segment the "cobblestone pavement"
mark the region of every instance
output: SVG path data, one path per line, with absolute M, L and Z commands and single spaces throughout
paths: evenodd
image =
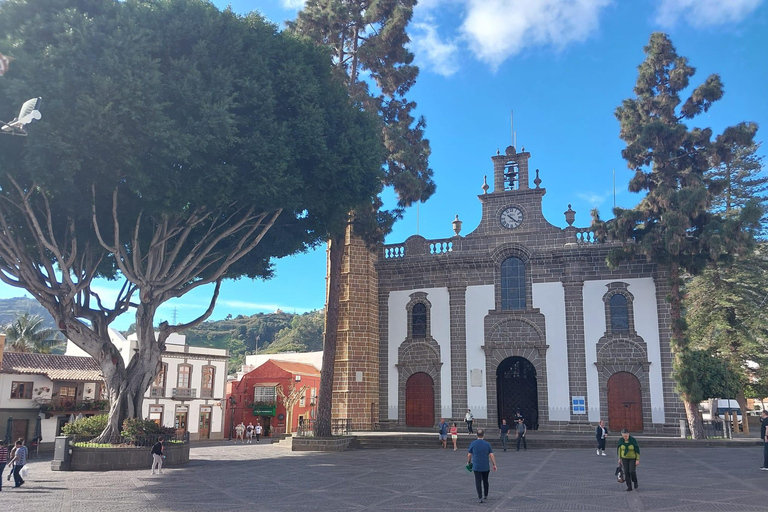
M 31 461 L 26 485 L 14 490 L 6 480 L 0 500 L 7 510 L 40 511 L 190 511 L 194 510 L 241 511 L 269 511 L 420 510 L 523 510 L 527 511 L 560 510 L 768 511 L 768 472 L 760 471 L 762 448 L 643 449 L 638 491 L 629 493 L 613 477 L 616 461 L 614 456 L 598 457 L 593 450 L 533 450 L 496 453 L 499 470 L 491 474 L 489 501 L 477 504 L 473 477 L 465 471 L 466 453 L 459 450 L 361 450 L 328 454 L 293 452 L 280 445 L 232 445 L 225 442 L 218 446 L 194 447 L 189 465 L 165 470 L 165 475 L 149 476 L 149 470 L 95 473 L 50 471 L 50 460 Z

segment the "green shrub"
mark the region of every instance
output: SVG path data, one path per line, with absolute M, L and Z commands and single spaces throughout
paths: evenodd
M 106 428 L 108 417 L 105 413 L 90 417 L 85 417 L 76 421 L 66 424 L 62 429 L 63 434 L 79 437 L 97 437 Z
M 147 420 L 139 418 L 131 418 L 124 421 L 121 434 L 123 437 L 134 440 L 139 437 L 164 433 L 164 430 L 152 420 Z

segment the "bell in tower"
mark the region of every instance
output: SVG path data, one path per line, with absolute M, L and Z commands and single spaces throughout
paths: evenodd
M 514 146 L 508 146 L 503 154 L 498 154 L 492 158 L 494 165 L 494 192 L 505 192 L 529 189 L 528 170 L 528 160 L 530 157 L 530 153 L 523 151 L 518 153 Z

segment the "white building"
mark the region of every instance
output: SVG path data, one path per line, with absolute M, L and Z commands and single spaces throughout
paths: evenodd
M 192 347 L 186 344 L 184 335 L 172 334 L 166 342 L 166 351 L 162 356 L 163 368 L 145 395 L 142 416 L 154 420 L 165 427 L 175 427 L 179 433 L 189 432 L 191 440 L 206 439 L 223 439 L 223 415 L 227 369 L 229 355 L 227 350 L 201 347 Z M 110 330 L 110 337 L 120 352 L 127 366 L 137 346 L 137 337 L 134 333 L 126 339 L 118 331 Z M 67 355 L 91 357 L 68 341 Z

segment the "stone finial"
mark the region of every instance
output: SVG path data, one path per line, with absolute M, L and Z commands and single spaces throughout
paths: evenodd
M 461 231 L 463 222 L 459 219 L 459 215 L 457 214 L 454 221 L 452 221 L 453 230 L 456 236 L 460 236 L 459 235 Z
M 567 224 L 571 227 L 575 219 L 575 214 L 576 212 L 571 208 L 571 204 L 568 204 L 568 210 L 564 212 Z
M 505 155 L 509 156 L 513 156 L 517 154 L 515 147 L 513 146 L 508 146 L 505 151 Z
M 487 182 L 487 175 L 484 175 L 484 180 L 483 184 L 481 188 L 482 188 L 484 194 L 487 194 L 490 187 L 489 186 Z
M 535 187 L 537 189 L 539 189 L 542 181 L 539 176 L 539 169 L 536 169 L 535 174 L 536 172 L 536 177 L 534 181 Z
M 496 154 L 497 156 L 500 155 L 500 150 L 498 147 L 497 150 Z

